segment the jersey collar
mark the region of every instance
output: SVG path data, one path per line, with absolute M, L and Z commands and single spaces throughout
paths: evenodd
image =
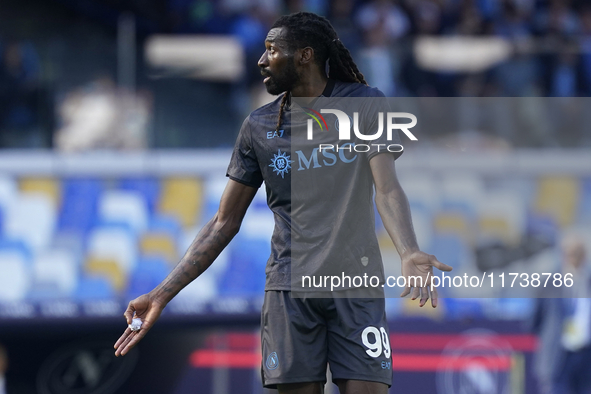
M 335 86 L 335 80 L 333 79 L 328 78 L 327 83 L 324 90 L 320 96 L 317 97 L 331 97 L 333 91 Z M 291 101 L 292 97 L 291 92 L 289 92 L 285 94 L 289 94 L 286 104 L 285 109 L 287 110 L 291 110 Z M 317 99 L 315 99 L 309 104 L 312 105 L 316 102 Z
M 318 97 L 331 97 L 335 85 L 335 81 L 336 80 L 328 78 L 330 79 L 327 79 L 327 83 L 324 90 L 320 96 Z

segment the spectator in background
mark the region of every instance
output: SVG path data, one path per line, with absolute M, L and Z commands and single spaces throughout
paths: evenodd
M 515 41 L 526 40 L 531 37 L 532 29 L 530 24 L 531 16 L 531 8 L 522 6 L 520 3 L 515 0 L 505 0 L 502 4 L 502 10 L 498 18 L 495 18 L 494 25 L 494 34 Z
M 8 356 L 6 350 L 2 344 L 0 344 L 0 394 L 7 394 L 6 387 L 5 373 L 6 373 L 8 366 Z
M 563 39 L 558 47 L 556 52 L 552 57 L 552 63 L 550 66 L 549 96 L 554 97 L 574 97 L 578 95 L 578 77 L 577 73 L 578 65 L 578 57 L 577 55 L 578 49 L 572 40 Z
M 588 370 L 591 363 L 591 301 L 590 296 L 591 276 L 586 254 L 586 246 L 582 235 L 576 232 L 570 232 L 564 236 L 560 245 L 562 253 L 562 275 L 569 273 L 573 274 L 574 284 L 571 288 L 563 287 L 556 288 L 555 298 L 545 298 L 539 299 L 534 315 L 533 326 L 534 330 L 539 336 L 539 344 L 534 367 L 542 394 L 588 394 L 591 389 L 591 375 Z
M 573 36 L 579 32 L 580 25 L 576 14 L 570 6 L 571 2 L 568 0 L 550 0 L 548 7 L 540 10 L 535 17 L 535 28 L 538 33 L 542 35 L 550 35 Z
M 284 1 L 286 13 L 289 14 L 301 11 L 306 9 L 305 4 L 305 0 L 286 0 Z
M 411 12 L 411 16 L 415 29 L 416 35 L 420 36 L 423 35 L 435 35 L 440 33 L 442 28 L 443 11 L 440 3 L 434 0 L 418 0 L 413 2 L 410 8 Z
M 38 123 L 37 114 L 37 100 L 39 92 L 39 60 L 35 49 L 32 44 L 9 39 L 0 51 L 0 129 L 4 137 L 0 145 L 12 145 L 11 140 L 17 140 L 25 138 L 36 138 L 33 132 Z M 33 141 L 19 143 L 26 146 L 34 146 L 40 144 Z
M 245 11 L 238 14 L 230 30 L 232 34 L 240 41 L 244 51 L 244 68 L 245 72 L 243 78 L 235 84 L 232 94 L 232 102 L 233 110 L 241 114 L 246 117 L 252 109 L 253 102 L 257 101 L 256 97 L 261 94 L 268 100 L 269 98 L 260 83 L 261 76 L 260 71 L 251 65 L 256 63 L 260 57 L 260 52 L 269 27 L 276 16 L 273 12 L 276 7 L 267 5 L 266 9 L 261 2 L 255 3 L 247 7 Z
M 543 49 L 538 57 L 538 62 L 541 73 L 544 90 L 542 95 L 557 97 L 577 96 L 579 87 L 578 72 L 578 59 L 574 45 L 575 36 L 580 30 L 580 23 L 575 13 L 570 7 L 570 0 L 550 0 L 548 7 L 539 10 L 535 16 L 534 21 L 535 32 L 540 36 L 540 40 Z
M 585 6 L 581 13 L 581 23 L 580 50 L 581 50 L 580 59 L 581 87 L 583 96 L 591 96 L 591 6 Z
M 486 20 L 485 16 L 478 5 L 480 3 L 473 0 L 464 0 L 456 6 L 458 7 L 442 9 L 442 13 L 446 14 L 443 29 L 443 33 L 451 35 L 472 36 L 486 34 L 491 34 L 489 25 L 491 25 L 490 20 Z
M 261 46 L 261 42 L 264 42 L 268 29 L 271 23 L 270 20 L 274 20 L 275 15 L 270 15 L 259 5 L 256 4 L 251 6 L 243 13 L 237 17 L 231 28 L 231 33 L 240 41 L 245 53 L 245 64 L 249 66 L 256 63 L 260 56 Z M 253 67 L 244 67 L 247 72 L 246 79 L 248 86 L 256 82 L 260 83 L 260 71 Z
M 499 96 L 515 97 L 536 96 L 540 94 L 537 88 L 538 77 L 537 66 L 535 59 L 519 50 L 527 45 L 531 38 L 532 34 L 529 22 L 530 18 L 530 13 L 528 8 L 523 8 L 514 0 L 506 0 L 503 4 L 501 15 L 494 22 L 493 30 L 496 35 L 511 41 L 516 49 L 514 56 L 509 60 L 503 63 L 496 68 L 493 73 L 497 87 Z
M 374 0 L 361 7 L 357 15 L 356 21 L 360 28 L 365 32 L 373 29 L 380 23 L 385 30 L 387 39 L 391 42 L 406 35 L 409 31 L 410 27 L 410 22 L 408 16 L 395 0 Z
M 364 41 L 363 49 L 359 51 L 358 55 L 360 66 L 364 71 L 366 80 L 370 86 L 374 86 L 381 90 L 387 98 L 395 96 L 396 92 L 395 79 L 396 81 L 395 68 L 397 68 L 394 55 L 390 44 L 389 35 L 387 30 L 385 18 L 381 18 L 369 29 L 365 30 L 364 35 Z
M 218 2 L 211 0 L 172 0 L 168 3 L 169 11 L 169 20 L 170 30 L 175 33 L 198 33 L 227 34 L 230 21 L 223 5 Z
M 455 35 L 462 36 L 480 36 L 491 33 L 488 30 L 492 29 L 492 25 L 489 21 L 485 21 L 483 14 L 481 10 L 483 7 L 479 7 L 474 0 L 464 0 L 461 4 L 457 14 L 457 20 L 455 25 L 448 32 Z M 484 71 L 475 73 L 467 73 L 457 76 L 454 87 L 455 95 L 463 97 L 474 97 L 485 96 L 487 93 L 487 89 L 491 89 L 489 69 Z M 484 4 L 488 10 L 489 14 L 492 14 L 492 10 L 488 9 L 490 7 Z M 483 1 L 478 3 L 482 5 Z
M 403 51 L 411 54 L 406 56 L 395 56 L 395 63 L 398 69 L 395 75 L 396 79 L 394 83 L 400 82 L 401 86 L 397 86 L 398 90 L 401 91 L 400 95 L 434 96 L 441 96 L 445 90 L 442 87 L 450 75 L 423 69 L 417 63 L 411 48 L 412 43 L 407 43 L 408 45 L 402 45 Z M 408 3 L 408 9 L 413 28 L 413 35 L 418 38 L 425 36 L 434 36 L 439 34 L 443 31 L 444 16 L 441 1 L 435 0 L 415 0 Z M 399 77 L 403 74 L 402 78 Z
M 353 17 L 354 0 L 332 0 L 330 8 L 330 19 L 332 24 L 340 39 L 343 43 L 351 52 L 353 54 L 357 53 L 358 49 L 362 46 L 361 33 L 357 25 L 352 23 Z
M 369 84 L 378 88 L 388 97 L 395 96 L 397 92 L 396 82 L 399 68 L 398 60 L 395 56 L 393 44 L 410 31 L 410 21 L 404 10 L 394 0 L 373 0 L 360 8 L 357 14 L 356 21 L 364 40 L 362 49 L 357 53 L 361 67 L 365 70 L 365 76 Z

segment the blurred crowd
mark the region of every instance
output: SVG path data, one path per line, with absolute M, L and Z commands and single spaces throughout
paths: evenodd
M 211 102 L 219 102 L 219 107 L 231 107 L 241 116 L 254 107 L 263 88 L 256 63 L 262 52 L 265 35 L 275 19 L 282 14 L 305 10 L 327 16 L 350 51 L 370 85 L 380 88 L 387 96 L 475 97 L 591 97 L 591 4 L 584 0 L 221 0 L 156 0 L 145 2 L 133 0 L 92 0 L 82 3 L 74 0 L 26 1 L 9 0 L 5 3 L 24 10 L 22 18 L 28 19 L 37 5 L 48 7 L 56 21 L 47 31 L 27 21 L 5 25 L 0 31 L 0 147 L 34 147 L 65 146 L 69 150 L 73 144 L 62 144 L 54 131 L 67 129 L 74 118 L 80 119 L 85 116 L 72 115 L 72 97 L 80 98 L 80 91 L 97 89 L 104 93 L 104 75 L 116 82 L 117 19 L 122 15 L 134 15 L 137 32 L 138 84 L 148 92 L 138 99 L 140 104 L 127 118 L 139 117 L 132 127 L 132 142 L 119 144 L 123 147 L 175 147 L 174 143 L 158 136 L 166 130 L 178 129 L 189 136 L 191 120 L 182 125 L 157 119 L 158 114 L 173 114 L 176 119 L 191 110 L 173 106 L 156 109 L 152 101 L 172 103 L 171 99 L 157 99 L 163 94 L 185 100 L 174 88 L 156 88 L 148 67 L 143 64 L 143 42 L 153 34 L 198 34 L 233 35 L 244 46 L 244 76 L 229 96 L 221 89 L 206 90 Z M 435 39 L 471 38 L 486 51 L 492 48 L 484 38 L 500 41 L 508 48 L 506 56 L 480 69 L 446 69 L 426 66 L 417 59 L 417 42 L 424 38 Z M 214 142 L 214 146 L 231 146 L 236 126 L 221 124 L 220 128 L 229 130 L 225 139 Z M 147 137 L 151 120 L 146 111 L 156 113 L 154 138 Z M 176 136 L 183 146 L 196 139 Z M 68 21 L 81 26 L 78 30 L 68 30 Z M 461 48 L 459 55 L 463 56 L 475 46 Z M 10 15 L 5 12 L 0 21 L 9 22 Z M 27 31 L 11 32 L 21 26 L 27 26 Z M 109 147 L 109 143 L 97 143 L 100 148 Z M 23 4 L 28 2 L 35 4 L 27 9 Z M 36 18 L 43 19 L 42 10 Z M 96 44 L 90 49 L 86 42 Z M 103 28 L 111 32 L 104 35 Z
M 41 88 L 39 83 L 40 71 L 40 60 L 35 47 L 31 42 L 8 39 L 0 40 L 0 131 L 0 145 L 25 139 L 29 145 L 40 145 L 35 139 L 35 133 L 29 132 L 39 124 L 39 118 L 43 114 L 38 105 Z
M 166 27 L 175 33 L 234 34 L 241 40 L 246 49 L 250 81 L 258 81 L 258 72 L 253 65 L 260 55 L 264 38 L 269 27 L 280 14 L 304 10 L 308 10 L 325 15 L 331 20 L 341 39 L 351 51 L 371 85 L 380 87 L 387 96 L 587 96 L 591 95 L 591 5 L 583 1 L 559 0 L 372 0 L 368 1 L 344 0 L 254 0 L 247 2 L 228 0 L 217 2 L 205 0 L 173 0 L 168 3 L 169 18 Z M 417 65 L 411 51 L 413 39 L 425 36 L 490 36 L 504 38 L 514 46 L 514 56 L 506 62 L 483 72 L 470 75 L 459 73 L 426 71 Z

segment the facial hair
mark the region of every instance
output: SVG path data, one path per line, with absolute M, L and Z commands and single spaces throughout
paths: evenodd
M 271 73 L 266 73 L 267 76 L 270 76 L 269 80 L 265 83 L 266 89 L 268 93 L 274 95 L 278 95 L 284 92 L 292 89 L 299 81 L 299 76 L 297 73 L 294 63 L 294 58 L 295 57 L 291 56 L 285 60 L 287 60 L 285 68 L 279 73 L 269 74 Z

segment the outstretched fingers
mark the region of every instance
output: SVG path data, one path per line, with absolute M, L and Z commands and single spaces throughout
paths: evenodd
M 416 287 L 413 287 L 411 299 L 414 300 L 420 297 L 420 287 L 414 286 Z
M 433 288 L 431 291 L 431 304 L 433 308 L 436 308 L 438 304 L 438 294 L 437 289 L 438 288 L 434 287 Z
M 115 349 L 118 349 L 119 347 L 132 332 L 132 330 L 128 327 L 121 336 L 116 342 L 114 346 Z
M 121 336 L 116 342 L 114 346 L 115 352 L 115 356 L 118 356 L 126 354 L 128 350 L 123 352 L 131 341 L 136 336 L 136 332 L 133 331 L 128 327 Z M 128 325 L 131 324 L 133 318 L 135 313 L 135 309 L 132 302 L 130 302 L 124 314 L 124 318 L 126 319 Z
M 420 307 L 422 307 L 425 305 L 429 298 L 429 290 L 428 286 L 426 286 L 420 288 L 421 292 L 421 298 L 419 304 Z
M 135 334 L 137 333 L 132 331 L 122 342 L 118 347 L 115 352 L 115 356 L 125 355 L 127 353 L 126 349 L 131 341 L 134 339 L 137 334 Z
M 123 356 L 129 352 L 146 334 L 149 328 L 142 327 L 139 331 L 132 331 L 129 327 L 126 331 L 126 333 L 129 329 L 130 333 L 127 335 L 123 335 L 118 342 L 119 346 L 116 346 L 115 356 Z
M 411 287 L 408 285 L 406 285 L 405 289 L 403 291 L 400 295 L 400 297 L 404 297 L 411 293 Z

